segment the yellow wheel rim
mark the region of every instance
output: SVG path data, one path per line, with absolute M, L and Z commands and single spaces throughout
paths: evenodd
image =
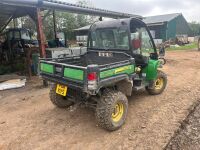
M 158 90 L 162 89 L 162 88 L 164 84 L 164 79 L 162 78 L 158 78 L 155 82 L 155 89 Z
M 112 120 L 115 122 L 121 121 L 119 120 L 122 118 L 124 111 L 124 105 L 120 102 L 118 102 L 115 106 L 114 110 L 112 114 Z

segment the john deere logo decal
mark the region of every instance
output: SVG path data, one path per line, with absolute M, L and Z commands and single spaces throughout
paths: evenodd
M 131 68 L 131 66 L 125 66 L 123 67 L 122 67 L 115 69 L 115 74 L 122 72 L 126 70 L 132 69 Z

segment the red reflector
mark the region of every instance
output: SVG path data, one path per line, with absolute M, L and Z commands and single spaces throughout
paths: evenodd
M 97 78 L 96 72 L 91 72 L 93 73 L 89 73 L 87 77 L 87 78 L 89 81 L 94 80 L 98 79 Z

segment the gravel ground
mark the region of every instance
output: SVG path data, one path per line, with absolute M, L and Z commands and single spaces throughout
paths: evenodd
M 194 108 L 188 116 L 183 122 L 181 125 L 180 129 L 176 132 L 174 136 L 170 141 L 166 148 L 166 150 L 200 150 L 200 101 Z
M 182 122 L 190 112 L 191 108 L 200 98 L 200 58 L 200 53 L 196 51 L 175 51 L 166 53 L 167 63 L 162 69 L 168 76 L 168 84 L 166 89 L 162 94 L 155 96 L 148 95 L 146 91 L 143 90 L 133 94 L 129 99 L 129 108 L 126 123 L 118 130 L 114 132 L 109 132 L 98 127 L 95 121 L 94 112 L 91 110 L 86 108 L 68 109 L 58 109 L 50 102 L 48 93 L 50 89 L 46 88 L 41 88 L 37 79 L 34 79 L 25 86 L 27 87 L 15 90 L 0 92 L 0 149 L 6 150 L 13 149 L 17 150 L 44 149 L 53 150 L 57 149 L 62 150 L 71 149 L 77 150 L 81 149 L 92 150 L 113 149 L 117 150 L 126 149 L 142 150 L 144 149 L 151 150 L 163 149 L 174 135 L 174 131 L 178 130 Z

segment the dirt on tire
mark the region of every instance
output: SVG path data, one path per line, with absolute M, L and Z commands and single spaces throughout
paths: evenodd
M 161 86 L 160 89 L 156 89 L 155 86 L 156 83 L 154 83 L 154 87 L 152 88 L 150 88 L 146 87 L 147 92 L 151 95 L 157 95 L 162 93 L 165 89 L 167 85 L 167 76 L 163 71 L 159 70 L 158 70 L 156 82 L 158 78 L 162 78 L 163 82 L 162 88 Z
M 104 128 L 108 130 L 108 131 L 112 131 L 116 130 L 121 127 L 124 123 L 126 119 L 128 107 L 128 102 L 127 98 L 122 92 L 115 90 L 109 89 L 105 89 L 103 94 L 102 95 L 102 96 L 97 104 L 96 113 L 95 113 L 98 124 L 99 125 Z M 118 120 L 120 121 L 115 122 L 112 120 L 112 116 L 113 110 L 116 105 L 117 102 L 119 102 L 123 104 L 123 113 L 121 117 L 122 118 Z
M 73 149 L 96 149 L 94 150 L 103 149 L 149 149 L 160 149 L 164 148 L 174 134 L 175 131 L 180 127 L 180 123 L 187 115 L 191 106 L 200 99 L 200 53 L 197 51 L 175 51 L 173 52 L 166 52 L 166 58 L 167 62 L 162 70 L 168 75 L 168 83 L 167 87 L 163 93 L 155 96 L 151 96 L 144 90 L 133 94 L 129 99 L 129 107 L 125 124 L 118 130 L 113 132 L 109 132 L 101 128 L 96 124 L 94 112 L 87 108 L 78 107 L 77 109 L 60 109 L 55 107 L 49 100 L 49 89 L 45 88 L 38 88 L 40 83 L 28 83 L 25 88 L 0 92 L 0 149 L 21 149 L 25 150 L 36 149 L 62 149 L 60 150 Z

